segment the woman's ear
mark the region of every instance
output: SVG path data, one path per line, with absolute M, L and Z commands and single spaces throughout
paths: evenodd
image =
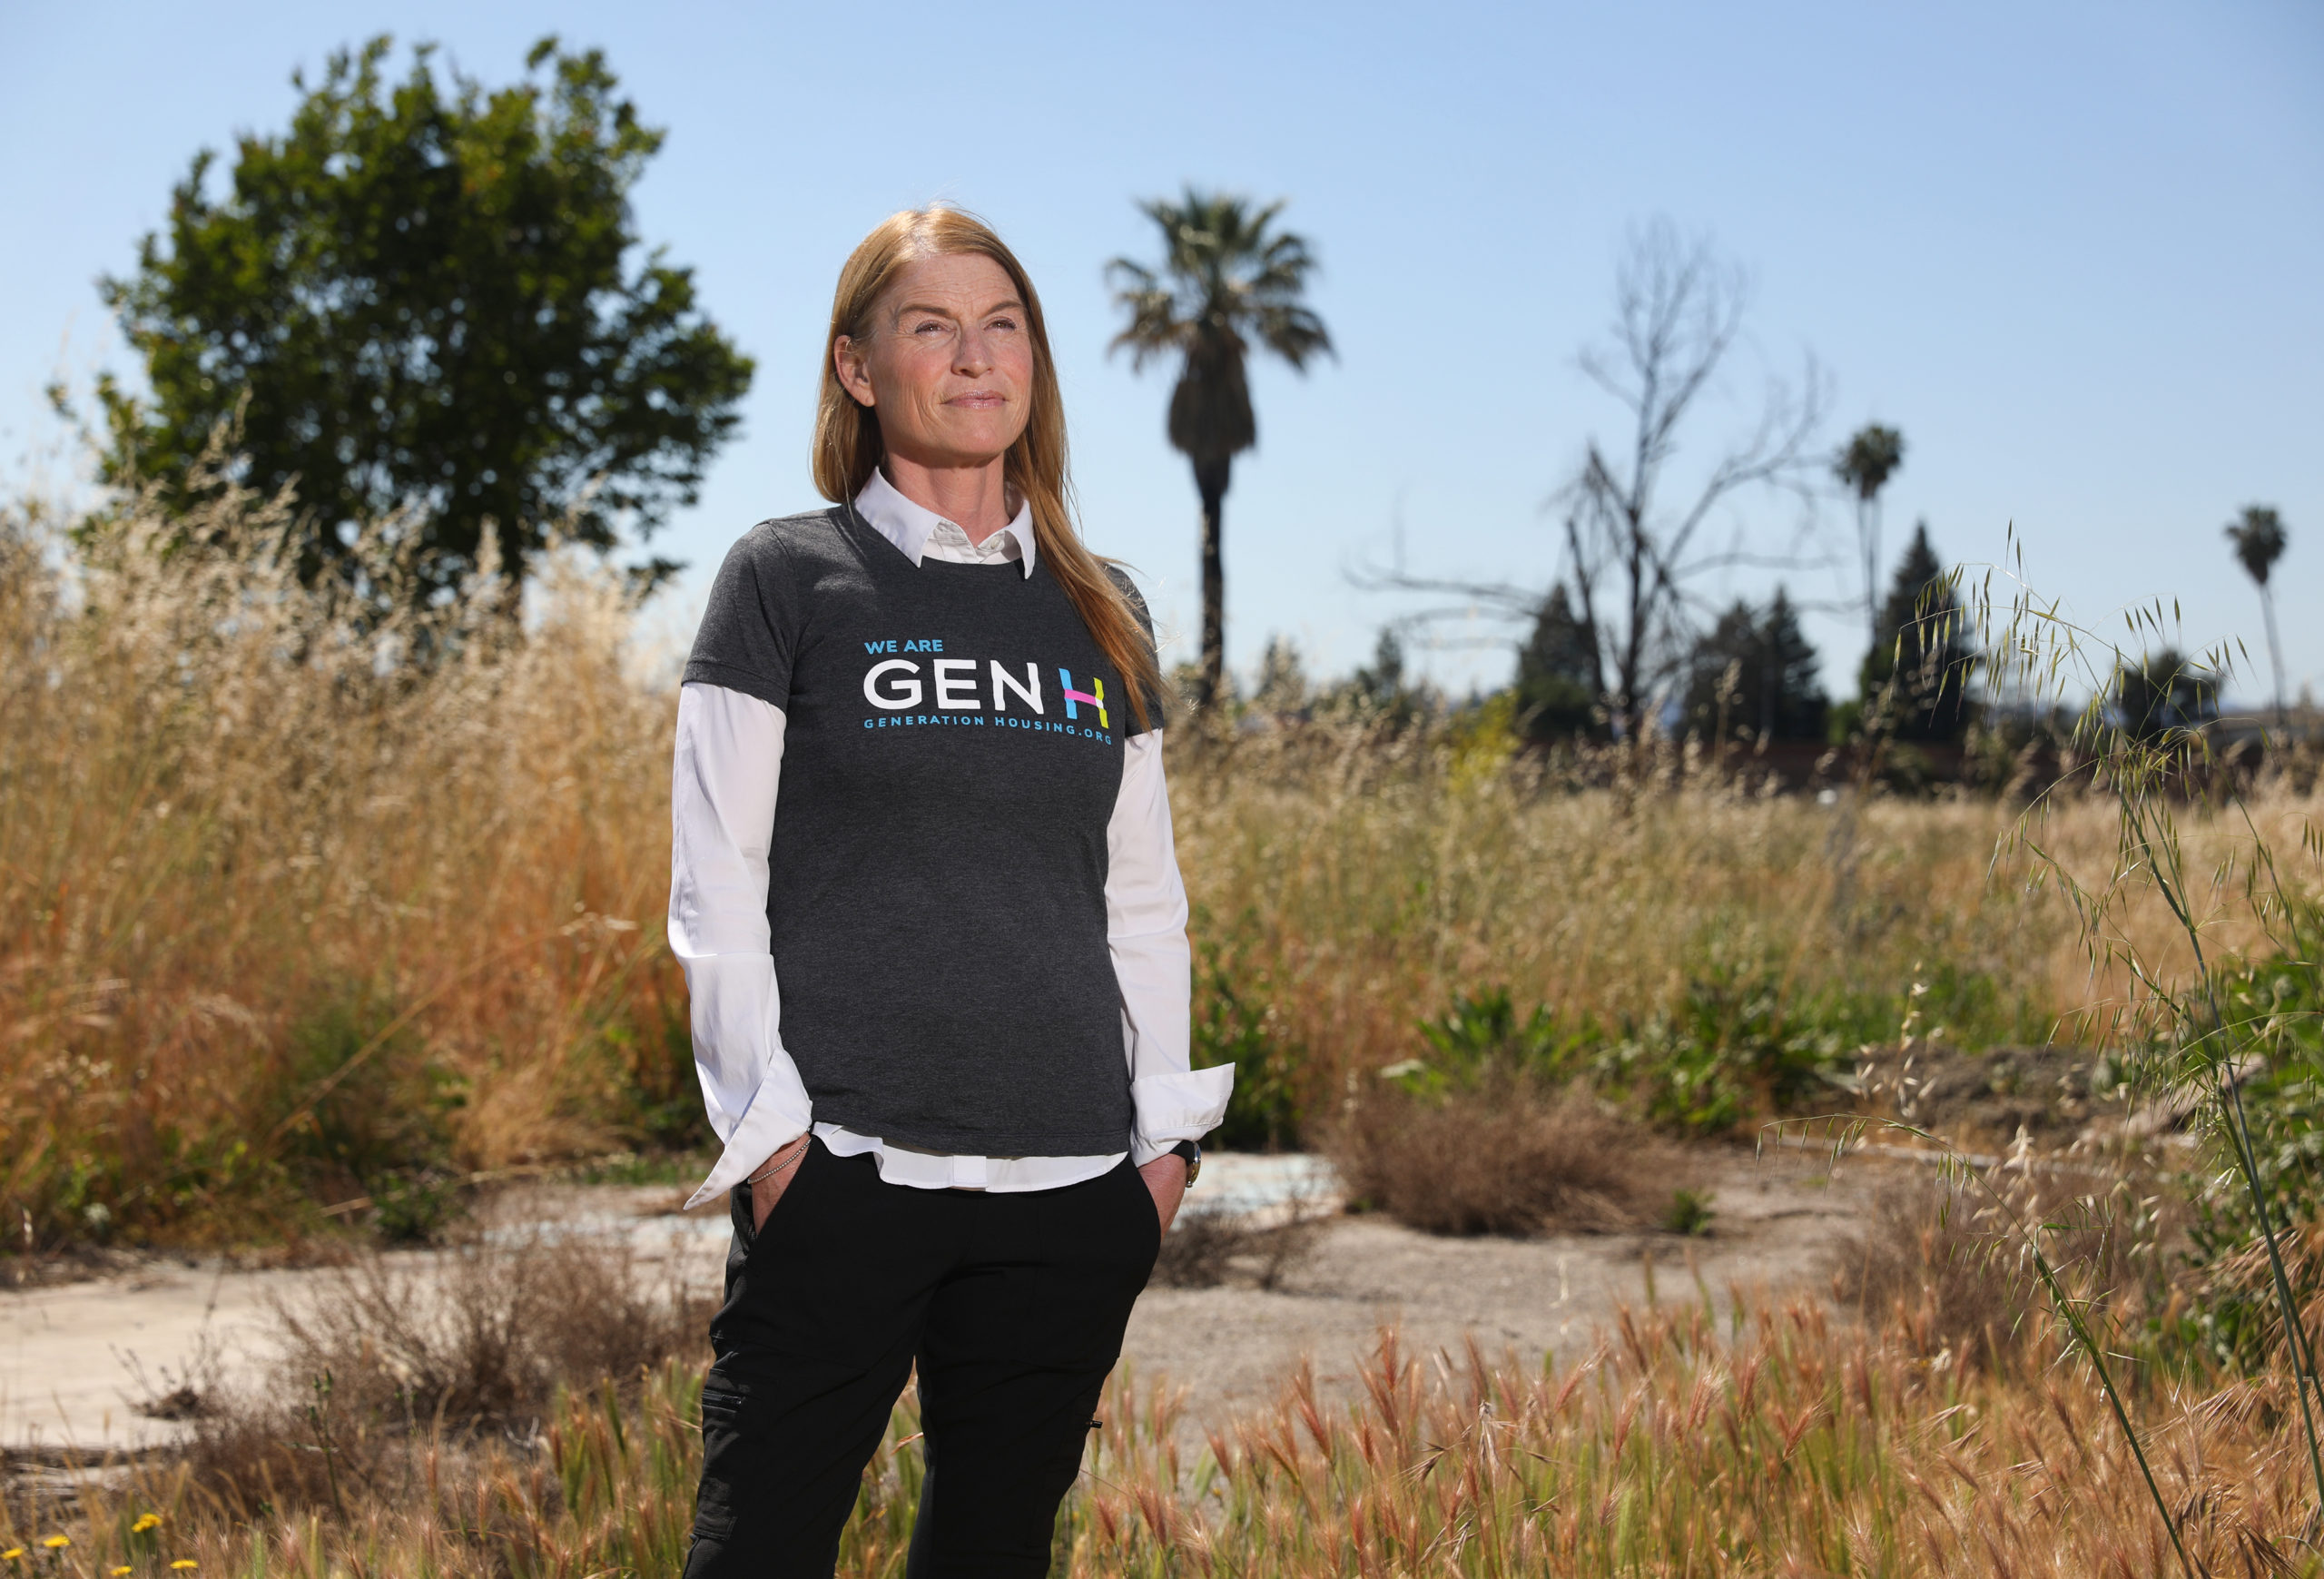
M 842 335 L 834 339 L 832 353 L 835 372 L 843 388 L 862 406 L 870 410 L 877 405 L 864 355 L 851 337 Z

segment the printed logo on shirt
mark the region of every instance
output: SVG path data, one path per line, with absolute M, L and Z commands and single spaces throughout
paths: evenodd
M 1039 664 L 1029 660 L 1019 666 L 1000 661 L 935 656 L 944 651 L 941 638 L 865 641 L 866 653 L 875 658 L 862 676 L 862 696 L 880 713 L 864 718 L 863 728 L 942 726 L 1003 728 L 1110 743 L 1110 715 L 1101 677 L 1091 676 L 1087 691 L 1075 686 L 1070 669 L 1059 666 L 1063 719 L 1048 715 Z M 1096 711 L 1096 727 L 1084 722 L 1085 709 Z
M 1077 717 L 1077 703 L 1089 704 L 1097 708 L 1101 727 L 1110 727 L 1105 706 L 1102 678 L 1093 677 L 1094 695 L 1073 689 L 1070 671 L 1061 666 L 1059 671 L 1065 706 L 1066 717 L 1069 720 Z

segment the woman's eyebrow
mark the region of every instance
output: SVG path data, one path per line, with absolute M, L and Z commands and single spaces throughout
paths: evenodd
M 900 321 L 906 317 L 918 313 L 923 313 L 941 318 L 950 321 L 958 321 L 957 316 L 949 308 L 932 303 L 905 302 L 895 309 L 891 321 Z M 1012 296 L 985 308 L 975 316 L 982 320 L 1002 312 L 1023 313 L 1026 310 L 1021 301 Z

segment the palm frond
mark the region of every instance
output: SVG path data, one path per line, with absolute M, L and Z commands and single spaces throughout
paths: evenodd
M 1268 305 L 1254 314 L 1254 329 L 1259 340 L 1303 373 L 1309 360 L 1320 354 L 1336 354 L 1321 318 L 1303 305 Z
M 1149 199 L 1137 205 L 1162 234 L 1162 262 L 1158 268 L 1121 257 L 1107 266 L 1107 276 L 1128 321 L 1111 343 L 1111 350 L 1130 351 L 1134 369 L 1171 351 L 1183 358 L 1169 421 L 1173 444 L 1188 452 L 1227 455 L 1250 448 L 1256 439 L 1243 365 L 1252 344 L 1261 345 L 1302 372 L 1316 356 L 1335 354 L 1323 320 L 1303 301 L 1316 262 L 1305 237 L 1274 228 L 1285 205 L 1282 200 L 1262 204 L 1188 184 L 1177 199 Z

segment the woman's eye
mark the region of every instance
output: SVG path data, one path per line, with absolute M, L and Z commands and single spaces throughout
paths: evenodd
M 942 332 L 943 326 L 939 321 L 925 321 L 915 326 L 913 332 L 921 337 L 931 337 Z
M 994 321 L 990 327 L 994 332 L 1013 332 L 1018 327 L 1015 320 L 1004 317 Z

